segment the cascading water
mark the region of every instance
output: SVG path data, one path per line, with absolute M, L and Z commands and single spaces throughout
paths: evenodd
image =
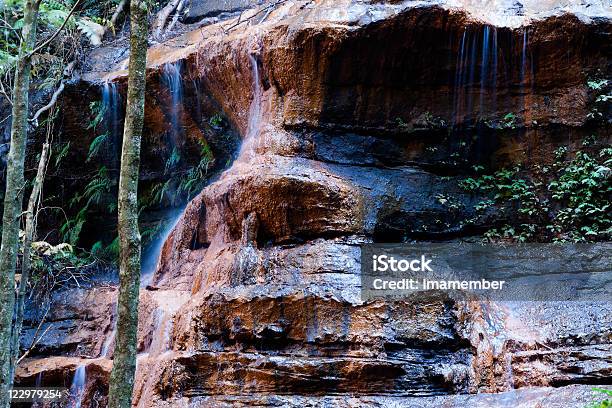
M 520 70 L 521 75 L 520 79 L 521 83 L 522 88 L 526 79 L 526 73 L 527 55 L 528 33 L 526 28 L 523 32 L 522 41 L 521 57 Z
M 167 63 L 163 65 L 160 71 L 161 82 L 168 91 L 170 96 L 167 107 L 170 120 L 170 137 L 169 142 L 170 158 L 166 163 L 166 171 L 169 171 L 174 164 L 172 157 L 178 154 L 178 149 L 182 141 L 183 124 L 181 119 L 180 110 L 183 104 L 183 87 L 181 73 L 181 61 L 171 63 Z M 176 225 L 183 211 L 183 207 L 173 210 L 165 216 L 163 221 L 164 225 L 163 229 L 145 251 L 142 258 L 141 267 L 141 286 L 147 286 L 149 283 L 157 267 L 163 246 L 165 242 Z M 194 81 L 194 88 L 197 94 L 199 88 Z
M 481 115 L 484 111 L 484 107 L 485 95 L 488 84 L 487 83 L 488 75 L 489 55 L 489 39 L 490 29 L 488 26 L 484 26 L 483 30 L 482 53 L 481 61 L 480 84 L 480 106 L 479 111 Z
M 69 408 L 81 408 L 82 402 L 84 395 L 86 380 L 86 365 L 80 365 L 76 369 L 70 389 L 70 401 Z
M 122 115 L 123 102 L 117 84 L 112 82 L 104 82 L 102 89 L 102 107 L 104 114 L 104 122 L 105 132 L 107 136 L 109 145 L 112 147 L 100 150 L 109 153 L 108 161 L 113 164 L 113 167 L 118 168 L 119 164 L 120 150 L 122 135 L 123 118 Z
M 106 338 L 104 343 L 101 349 L 100 356 L 104 358 L 108 358 L 110 350 L 110 347 L 114 340 L 116 335 L 116 325 L 113 325 L 113 329 L 112 330 Z
M 261 98 L 260 79 L 258 63 L 254 55 L 249 54 L 249 60 L 251 65 L 253 85 L 253 99 L 250 106 L 246 138 L 252 137 L 258 129 L 261 112 Z
M 151 343 L 146 351 L 149 355 L 160 355 L 170 350 L 171 342 L 171 333 L 173 326 L 172 318 L 162 308 L 155 309 L 154 332 L 158 334 L 152 339 Z
M 253 98 L 249 108 L 247 126 L 242 145 L 240 150 L 240 154 L 252 155 L 255 149 L 254 143 L 257 143 L 256 133 L 258 132 L 261 119 L 261 96 L 260 76 L 258 64 L 256 57 L 249 53 L 248 58 L 251 66 L 251 70 L 253 85 Z
M 182 125 L 180 122 L 180 114 L 179 110 L 181 106 L 183 98 L 183 89 L 181 75 L 181 67 L 180 62 L 165 63 L 161 70 L 161 83 L 167 88 L 170 95 L 170 105 L 168 105 L 171 128 L 171 137 L 172 149 L 175 149 L 179 142 L 182 130 Z
M 492 111 L 496 111 L 497 91 L 497 78 L 498 72 L 497 74 L 498 66 L 498 41 L 497 28 L 493 26 L 492 58 L 492 67 L 491 71 L 492 75 L 492 83 L 491 85 L 493 97 L 492 100 Z
M 454 87 L 453 108 L 453 123 L 455 124 L 459 121 L 459 117 L 461 114 L 461 107 L 463 91 L 463 75 L 465 46 L 466 42 L 467 33 L 467 29 L 465 29 L 460 42 L 459 51 L 457 55 L 456 68 Z
M 116 334 L 116 320 L 112 317 L 117 315 L 116 304 L 111 319 L 112 330 L 109 333 L 105 339 L 101 349 L 100 356 L 102 358 L 108 358 L 110 355 L 111 346 L 115 338 Z
M 528 52 L 529 42 L 529 37 L 527 28 L 525 28 L 523 32 L 522 39 L 520 74 L 520 89 L 522 101 L 522 107 L 524 111 L 524 118 L 525 122 L 529 122 L 529 112 L 527 100 L 528 92 L 528 88 L 532 91 L 535 82 L 533 78 L 533 58 L 529 58 Z
M 467 113 L 472 115 L 473 109 L 473 88 L 475 81 L 475 76 L 477 61 L 477 54 L 478 42 L 477 44 L 478 36 L 476 32 L 472 37 L 472 42 L 470 46 L 471 53 L 470 54 L 470 58 L 468 62 L 469 70 L 469 80 L 467 86 L 470 88 L 467 92 Z
M 165 219 L 164 222 L 165 226 L 158 236 L 148 247 L 144 252 L 141 264 L 141 288 L 149 285 L 154 273 L 157 268 L 161 254 L 162 249 L 164 244 L 177 224 L 183 212 L 184 208 L 179 208 L 171 211 Z
M 122 122 L 121 117 L 122 99 L 116 83 L 110 82 L 104 82 L 102 90 L 102 104 L 105 114 L 105 119 L 107 130 L 112 138 L 116 140 L 121 134 L 121 128 Z
M 465 28 L 460 38 L 456 59 L 453 92 L 453 124 L 460 124 L 464 118 L 473 115 L 483 121 L 487 112 L 493 112 L 497 111 L 498 97 L 497 92 L 500 69 L 502 74 L 502 79 L 505 83 L 518 82 L 522 105 L 525 106 L 525 100 L 529 87 L 533 87 L 533 58 L 530 58 L 529 47 L 529 36 L 527 28 L 519 34 L 518 40 L 513 36 L 507 38 L 508 44 L 505 52 L 500 47 L 500 40 L 497 28 L 484 25 L 481 32 L 477 32 L 472 28 Z M 471 97 L 479 85 L 479 101 L 476 107 Z M 514 112 L 518 108 L 516 104 L 503 107 L 509 112 Z

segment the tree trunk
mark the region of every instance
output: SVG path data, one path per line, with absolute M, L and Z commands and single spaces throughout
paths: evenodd
M 14 280 L 19 240 L 19 226 L 24 185 L 24 165 L 26 146 L 28 119 L 28 102 L 31 66 L 31 59 L 30 52 L 35 46 L 39 0 L 26 0 L 24 7 L 24 24 L 22 30 L 22 39 L 19 52 L 19 59 L 16 69 L 13 93 L 12 122 L 10 148 L 7 160 L 6 185 L 2 225 L 2 237 L 0 251 L 0 380 L 0 408 L 8 407 L 10 403 L 9 397 L 11 356 L 11 329 L 15 300 L 15 293 Z
M 17 298 L 15 322 L 12 334 L 11 345 L 12 357 L 11 364 L 11 385 L 12 385 L 15 373 L 16 363 L 19 353 L 19 342 L 23 321 L 26 290 L 30 272 L 30 255 L 31 247 L 35 234 L 36 227 L 35 222 L 35 215 L 37 211 L 47 165 L 50 146 L 47 140 L 43 146 L 31 194 L 28 201 L 25 223 L 25 234 L 23 244 L 23 251 L 21 271 L 21 276 Z
M 119 292 L 116 343 L 114 353 L 114 362 L 109 385 L 109 408 L 130 408 L 136 364 L 136 358 L 141 246 L 140 234 L 138 228 L 138 217 L 137 194 L 139 171 L 141 136 L 144 118 L 144 108 L 147 41 L 147 0 L 131 0 L 130 11 L 131 24 L 130 45 L 131 49 L 129 64 L 128 90 L 122 150 L 118 200 L 118 228 L 120 243 L 120 288 Z

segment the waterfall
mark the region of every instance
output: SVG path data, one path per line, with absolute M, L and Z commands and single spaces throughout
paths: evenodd
M 490 111 L 494 112 L 496 108 L 497 90 L 498 49 L 497 29 L 495 27 L 483 26 L 483 35 L 481 57 L 480 88 L 480 103 L 479 112 L 481 120 L 484 118 L 486 107 L 490 107 Z M 486 95 L 490 101 L 488 105 Z
M 464 81 L 462 79 L 463 75 L 463 68 L 464 64 L 463 61 L 465 50 L 466 39 L 467 33 L 467 29 L 464 29 L 460 44 L 459 51 L 457 57 L 455 75 L 454 91 L 453 102 L 453 107 L 454 111 L 453 116 L 453 124 L 457 124 L 461 110 L 461 98 L 463 90 L 462 86 Z
M 254 55 L 249 54 L 249 60 L 251 65 L 253 85 L 253 99 L 250 106 L 247 130 L 245 138 L 249 139 L 257 132 L 260 120 L 261 110 L 261 93 L 259 69 L 257 61 Z
M 468 85 L 470 88 L 467 93 L 467 114 L 472 116 L 473 110 L 473 89 L 475 81 L 475 70 L 477 62 L 477 45 L 478 36 L 476 32 L 472 39 L 470 59 L 468 63 L 470 69 L 469 80 Z
M 171 137 L 172 149 L 176 148 L 180 140 L 182 129 L 180 121 L 180 110 L 183 99 L 183 90 L 181 74 L 181 67 L 180 62 L 165 63 L 161 70 L 161 83 L 167 88 L 170 95 L 170 102 L 169 111 L 171 130 Z
M 248 59 L 250 64 L 252 81 L 252 99 L 249 107 L 248 114 L 247 125 L 240 150 L 240 155 L 245 155 L 249 156 L 253 154 L 256 149 L 255 143 L 261 142 L 255 137 L 259 129 L 261 118 L 261 98 L 262 94 L 260 82 L 260 74 L 257 59 L 255 55 L 249 54 Z
M 522 41 L 520 69 L 520 89 L 522 104 L 522 108 L 524 111 L 524 119 L 525 123 L 530 122 L 527 98 L 529 90 L 533 90 L 535 82 L 533 79 L 533 58 L 528 58 L 529 37 L 527 28 L 524 28 L 522 37 Z
M 153 356 L 160 355 L 170 350 L 171 342 L 171 334 L 173 326 L 172 316 L 159 307 L 155 311 L 155 316 L 154 327 L 152 331 L 155 335 L 152 340 L 151 343 L 145 352 Z
M 116 303 L 114 306 L 114 310 L 111 316 L 111 321 L 112 329 L 105 339 L 101 349 L 100 356 L 98 357 L 104 358 L 108 358 L 110 355 L 111 346 L 116 336 L 116 318 L 113 318 L 113 316 L 117 316 Z
M 473 94 L 479 81 L 480 93 L 478 111 L 480 119 L 484 119 L 486 111 L 495 112 L 497 108 L 497 90 L 499 59 L 499 50 L 498 33 L 497 28 L 485 25 L 482 30 L 482 42 L 480 42 L 480 35 L 465 28 L 460 40 L 456 60 L 454 80 L 453 109 L 453 125 L 459 123 L 465 114 L 469 115 L 474 114 L 473 109 L 475 109 L 473 98 Z M 480 59 L 480 71 L 478 77 L 476 73 L 479 57 Z
M 462 120 L 464 114 L 471 114 L 472 108 L 473 92 L 469 89 L 473 86 L 475 78 L 475 68 L 477 56 L 477 34 L 472 34 L 468 28 L 465 28 L 460 45 L 457 61 L 455 78 L 454 115 L 454 125 Z
M 122 112 L 123 102 L 117 84 L 112 82 L 104 82 L 102 89 L 102 107 L 104 115 L 104 121 L 105 133 L 107 137 L 105 144 L 111 148 L 99 150 L 106 152 L 109 162 L 113 164 L 113 167 L 119 168 L 123 123 Z
M 487 69 L 489 64 L 489 42 L 490 30 L 489 26 L 484 26 L 483 30 L 482 53 L 481 61 L 480 86 L 480 104 L 479 111 L 481 118 L 483 117 L 485 100 L 485 94 L 489 84 L 487 83 L 488 77 L 488 73 Z
M 121 117 L 122 99 L 116 83 L 110 82 L 106 82 L 103 84 L 102 95 L 102 108 L 104 109 L 105 121 L 107 130 L 113 141 L 118 141 L 121 137 L 121 132 L 122 122 Z
M 141 262 L 141 287 L 145 287 L 150 284 L 151 279 L 158 266 L 164 244 L 177 224 L 185 208 L 178 208 L 171 211 L 170 215 L 164 220 L 165 226 L 164 228 L 157 237 L 144 252 Z
M 183 131 L 183 124 L 181 116 L 181 109 L 183 109 L 183 96 L 184 92 L 181 74 L 182 66 L 180 61 L 164 64 L 161 69 L 160 79 L 162 84 L 168 91 L 170 97 L 168 101 L 167 109 L 170 121 L 170 138 L 169 143 L 170 157 L 166 163 L 166 171 L 168 171 L 177 163 L 173 161 L 172 157 L 178 154 L 178 149 L 182 141 Z M 163 219 L 164 227 L 154 240 L 144 252 L 141 261 L 141 287 L 147 286 L 157 268 L 163 247 L 165 242 L 176 225 L 185 207 L 171 210 Z M 194 79 L 193 85 L 197 96 L 199 87 Z M 201 116 L 200 106 L 197 106 L 198 113 Z
M 81 408 L 81 406 L 84 394 L 86 381 L 86 367 L 84 364 L 78 366 L 75 372 L 72 383 L 70 389 L 70 400 L 72 404 L 69 406 L 72 408 Z
M 491 68 L 492 76 L 492 93 L 493 95 L 491 107 L 491 111 L 495 112 L 497 108 L 497 81 L 498 59 L 498 41 L 497 28 L 493 26 L 493 33 L 492 56 L 492 70 Z
M 113 328 L 109 334 L 106 338 L 100 352 L 100 357 L 107 358 L 109 357 L 110 347 L 115 338 L 116 334 L 116 324 L 113 324 Z
M 527 30 L 526 28 L 523 32 L 522 41 L 521 61 L 520 70 L 520 74 L 521 88 L 525 87 L 524 86 L 524 83 L 526 79 L 526 69 L 527 57 L 527 53 L 528 35 Z

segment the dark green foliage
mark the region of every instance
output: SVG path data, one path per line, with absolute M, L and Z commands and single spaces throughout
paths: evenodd
M 567 148 L 562 147 L 555 151 L 555 162 L 550 166 L 539 167 L 539 173 L 534 175 L 520 166 L 464 179 L 459 184 L 465 191 L 483 193 L 491 197 L 478 203 L 475 207 L 477 212 L 482 213 L 495 205 L 504 217 L 513 221 L 488 231 L 485 235 L 490 240 L 507 239 L 521 242 L 532 241 L 578 242 L 602 241 L 610 239 L 612 232 L 612 216 L 610 200 L 612 196 L 612 148 L 604 147 L 591 153 L 579 150 L 572 159 L 566 159 Z M 589 145 L 592 141 L 586 140 L 584 144 Z
M 208 179 L 209 171 L 214 161 L 214 157 L 210 148 L 206 142 L 202 141 L 200 144 L 200 157 L 198 162 L 194 165 L 187 165 L 182 163 L 180 153 L 175 147 L 166 161 L 164 174 L 169 177 L 165 180 L 154 185 L 140 202 L 140 208 L 155 207 L 166 203 L 170 206 L 175 207 L 192 198 L 196 192 L 201 191 Z
M 109 213 L 113 214 L 116 208 L 114 195 L 111 192 L 117 182 L 109 176 L 108 171 L 103 165 L 91 179 L 82 192 L 74 195 L 70 201 L 70 207 L 78 210 L 76 215 L 65 222 L 60 228 L 60 233 L 64 241 L 76 246 L 78 243 L 81 230 L 87 219 L 88 214 L 92 207 L 96 206 L 98 208 L 104 205 Z
M 612 407 L 612 399 L 608 398 L 598 402 L 595 402 L 587 406 L 586 408 L 608 408 Z M 593 390 L 599 393 L 607 395 L 608 397 L 612 397 L 612 390 L 609 390 L 601 388 L 593 388 Z

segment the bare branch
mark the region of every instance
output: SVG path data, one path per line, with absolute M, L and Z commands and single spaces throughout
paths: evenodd
M 250 22 L 252 20 L 260 14 L 266 12 L 264 16 L 261 21 L 264 21 L 273 10 L 276 7 L 281 4 L 286 2 L 288 0 L 278 0 L 258 10 L 257 12 L 243 20 L 241 14 L 236 22 L 232 25 L 224 29 L 225 34 L 226 34 L 233 29 L 244 23 Z
M 175 13 L 171 22 L 166 29 L 166 32 L 171 31 L 172 29 L 176 24 L 179 18 L 181 13 L 184 6 L 185 0 L 180 0 L 180 2 L 177 7 Z
M 19 357 L 20 358 L 16 361 L 16 365 L 18 365 L 23 359 L 27 357 L 27 356 L 31 351 L 45 335 L 52 326 L 52 324 L 49 324 L 42 334 L 37 338 L 34 341 L 28 350 L 25 351 L 23 355 Z
M 155 23 L 153 33 L 154 31 L 153 37 L 156 39 L 160 37 L 167 20 L 172 12 L 176 9 L 179 4 L 180 0 L 170 0 L 170 2 L 159 12 L 158 17 Z
M 73 13 L 77 10 L 76 9 L 80 4 L 81 0 L 77 0 L 67 15 L 61 26 L 55 31 L 55 33 L 48 38 L 42 43 L 34 48 L 31 52 L 27 54 L 27 57 L 31 57 L 34 54 L 41 50 L 53 41 L 65 27 Z
M 39 338 L 38 335 L 39 332 L 46 319 L 47 315 L 49 311 L 49 307 L 47 307 L 46 311 L 38 325 L 35 331 L 32 342 L 29 348 L 25 351 L 23 355 L 18 358 L 14 366 L 16 366 L 24 359 L 42 338 L 44 336 L 51 326 L 51 323 L 40 336 Z
M 41 114 L 54 107 L 60 94 L 63 92 L 67 78 L 61 80 L 60 84 L 52 96 L 48 104 L 44 106 L 38 110 L 30 121 L 35 125 L 33 126 L 38 126 L 38 119 Z M 64 70 L 64 76 L 68 76 L 72 73 L 75 63 L 73 60 Z
M 110 20 L 110 23 L 113 28 L 120 14 L 121 14 L 127 3 L 127 0 L 122 0 L 117 6 Z
M 12 100 L 5 90 L 4 86 L 3 81 L 0 80 L 0 91 L 5 97 L 12 107 L 13 103 Z

